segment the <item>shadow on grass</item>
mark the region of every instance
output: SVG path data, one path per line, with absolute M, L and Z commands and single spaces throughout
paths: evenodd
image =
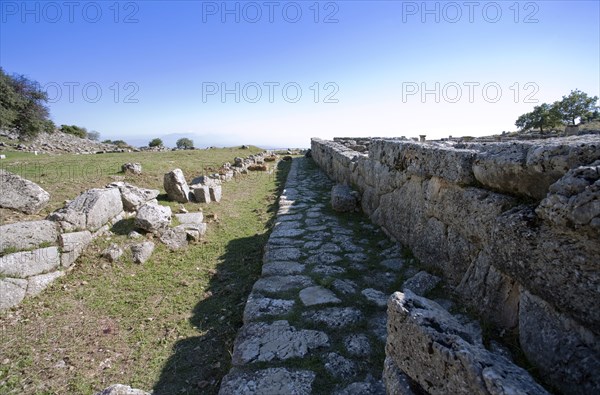
M 175 343 L 171 357 L 165 363 L 159 379 L 154 388 L 153 395 L 192 394 L 218 394 L 221 379 L 230 370 L 231 352 L 236 335 L 242 324 L 242 315 L 246 300 L 254 284 L 261 272 L 263 251 L 270 232 L 262 234 L 231 240 L 220 257 L 215 273 L 210 280 L 205 296 L 194 308 L 190 323 L 205 333 L 201 336 L 186 338 Z M 279 162 L 276 182 L 278 197 L 283 189 L 291 163 Z M 278 198 L 266 209 L 269 215 L 268 228 L 272 228 L 278 207 Z

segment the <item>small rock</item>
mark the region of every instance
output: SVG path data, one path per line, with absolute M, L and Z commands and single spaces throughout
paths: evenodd
M 110 246 L 102 252 L 102 256 L 110 262 L 115 262 L 119 260 L 123 253 L 123 251 L 119 245 L 117 244 L 113 244 Z
M 132 245 L 130 248 L 132 253 L 133 261 L 140 264 L 145 262 L 149 259 L 152 254 L 155 247 L 154 243 L 150 241 L 146 241 L 141 243 Z

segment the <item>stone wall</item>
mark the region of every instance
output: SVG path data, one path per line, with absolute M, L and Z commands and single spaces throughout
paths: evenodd
M 368 145 L 368 153 L 355 151 L 343 143 L 312 139 L 312 157 L 329 176 L 338 182 L 351 185 L 360 192 L 362 209 L 391 236 L 411 249 L 425 267 L 443 275 L 447 284 L 461 301 L 497 327 L 518 333 L 523 351 L 539 371 L 544 381 L 564 393 L 580 394 L 600 391 L 600 251 L 600 136 L 575 136 L 555 139 L 490 143 L 415 142 L 398 140 L 372 139 Z

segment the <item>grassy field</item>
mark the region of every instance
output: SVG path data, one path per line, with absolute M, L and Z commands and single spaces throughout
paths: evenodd
M 242 322 L 242 311 L 249 291 L 260 273 L 262 253 L 277 207 L 276 199 L 289 169 L 289 162 L 282 162 L 272 174 L 252 173 L 224 184 L 221 204 L 199 205 L 190 202 L 184 206 L 191 212 L 202 208 L 205 214 L 215 214 L 203 242 L 191 245 L 184 251 L 171 252 L 159 244 L 150 260 L 143 265 L 133 264 L 126 254 L 119 263 L 110 264 L 98 256 L 109 243 L 118 242 L 124 244 L 128 241 L 122 231 L 113 235 L 110 240 L 98 239 L 88 249 L 68 275 L 60 279 L 36 298 L 27 299 L 17 308 L 0 313 L 0 394 L 90 394 L 114 383 L 123 383 L 159 394 L 213 394 L 217 392 L 221 377 L 228 372 L 233 339 Z M 103 186 L 112 181 L 121 179 L 139 186 L 162 189 L 162 174 L 178 166 L 189 179 L 234 158 L 259 151 L 255 146 L 248 150 L 222 149 L 150 153 L 54 156 L 37 156 L 17 154 L 2 162 L 2 167 L 39 182 L 53 196 L 49 207 L 37 217 L 41 217 L 88 188 Z M 119 165 L 129 161 L 141 162 L 145 173 L 140 176 L 122 176 Z M 3 210 L 3 221 L 10 222 L 24 217 Z M 176 209 L 180 205 L 162 201 Z

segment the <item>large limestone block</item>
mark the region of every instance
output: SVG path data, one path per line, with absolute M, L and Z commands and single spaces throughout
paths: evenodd
M 540 298 L 524 290 L 521 295 L 519 319 L 519 333 L 521 346 L 530 362 L 534 363 L 544 379 L 565 394 L 596 394 L 600 392 L 600 336 L 594 334 L 563 314 L 558 312 Z
M 159 190 L 141 188 L 124 182 L 115 182 L 107 185 L 107 188 L 118 188 L 120 192 L 123 205 L 123 208 L 127 211 L 135 211 L 144 204 L 156 198 L 159 194 Z
M 358 193 L 354 191 L 347 185 L 342 185 L 338 184 L 333 187 L 331 193 L 331 205 L 333 210 L 340 212 L 352 212 L 357 210 L 359 202 Z
M 190 190 L 181 169 L 175 169 L 170 172 L 164 175 L 163 184 L 165 190 L 167 194 L 169 199 L 178 202 L 183 203 L 187 203 L 189 200 L 189 196 Z
M 473 166 L 473 171 L 478 182 L 487 187 L 506 193 L 526 196 L 540 200 L 546 196 L 551 185 L 571 169 L 591 163 L 596 160 L 600 159 L 600 151 L 597 146 L 600 142 L 600 136 L 589 135 L 575 137 L 537 141 L 524 141 L 501 143 L 493 143 L 477 146 L 482 151 L 478 154 Z
M 63 271 L 58 270 L 50 273 L 33 276 L 28 279 L 27 294 L 29 296 L 34 296 L 40 293 L 47 287 L 57 279 L 64 275 Z
M 0 196 L 0 207 L 8 208 L 18 210 L 28 214 L 36 214 L 46 206 L 50 199 L 50 194 L 33 182 L 4 170 L 0 169 Z
M 58 222 L 63 231 L 69 232 L 74 231 L 85 230 L 96 231 L 123 211 L 123 205 L 120 192 L 115 188 L 107 189 L 91 189 L 78 196 L 64 207 L 51 214 L 48 219 Z
M 64 268 L 70 267 L 77 259 L 89 244 L 92 240 L 92 233 L 86 230 L 86 231 L 67 233 L 60 234 L 60 244 L 62 249 L 61 264 Z
M 150 232 L 158 232 L 168 227 L 171 222 L 171 211 L 170 207 L 160 205 L 151 203 L 146 203 L 138 209 L 135 221 L 135 226 Z
M 520 206 L 509 211 L 498 217 L 494 225 L 494 230 L 490 243 L 486 248 L 492 265 L 500 271 L 519 281 L 521 285 L 559 310 L 568 314 L 583 325 L 600 333 L 600 289 L 600 243 L 597 237 L 555 226 L 539 219 L 531 206 Z
M 472 185 L 475 180 L 472 168 L 473 162 L 477 154 L 476 150 L 466 149 L 458 149 L 442 143 L 433 143 L 425 144 L 406 141 L 374 139 L 370 147 L 370 158 L 400 172 L 404 172 L 426 178 L 433 176 L 443 178 L 450 182 L 462 185 Z
M 203 213 L 201 212 L 195 212 L 193 213 L 186 213 L 176 214 L 174 215 L 177 220 L 178 220 L 180 224 L 201 224 L 203 221 Z
M 11 254 L 0 257 L 0 275 L 19 278 L 26 278 L 34 275 L 46 273 L 55 270 L 60 264 L 60 255 L 57 247 L 49 247 L 32 251 L 20 252 Z
M 27 289 L 28 281 L 23 279 L 5 278 L 0 278 L 0 310 L 6 309 L 17 305 L 23 300 L 26 294 Z
M 48 243 L 53 244 L 57 242 L 58 234 L 56 223 L 51 221 L 44 220 L 40 221 L 35 221 L 21 222 L 0 226 L 0 253 L 9 247 L 18 250 L 23 250 L 36 247 L 43 243 Z
M 579 230 L 588 230 L 597 237 L 600 233 L 600 160 L 589 165 L 576 168 L 571 170 L 550 187 L 550 191 L 547 196 L 536 209 L 536 213 L 542 218 L 557 226 L 568 227 Z
M 470 331 L 455 318 L 435 302 L 408 292 L 403 293 L 395 292 L 388 301 L 388 314 L 386 354 L 402 372 L 406 374 L 429 394 L 463 394 L 467 395 L 480 394 L 492 395 L 519 394 L 548 394 L 525 370 L 513 364 L 503 357 L 486 350 L 478 337 Z

